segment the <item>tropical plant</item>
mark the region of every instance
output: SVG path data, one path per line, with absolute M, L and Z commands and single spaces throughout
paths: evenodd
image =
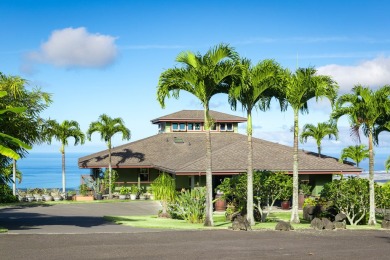
M 112 199 L 112 186 L 111 177 L 112 167 L 111 156 L 112 142 L 112 138 L 115 134 L 120 133 L 122 134 L 122 140 L 129 140 L 131 135 L 130 130 L 125 127 L 124 121 L 120 118 L 112 118 L 105 114 L 102 114 L 97 121 L 91 123 L 87 132 L 87 137 L 91 142 L 91 137 L 94 132 L 99 132 L 102 140 L 104 140 L 108 148 L 109 163 L 108 167 L 109 173 L 109 198 Z
M 364 87 L 360 85 L 356 85 L 352 90 L 352 93 L 342 95 L 338 98 L 335 109 L 332 114 L 333 118 L 337 119 L 346 114 L 350 119 L 352 134 L 360 139 L 360 135 L 359 130 L 362 129 L 364 135 L 368 137 L 369 162 L 370 204 L 368 225 L 376 225 L 375 208 L 375 199 L 374 176 L 374 152 L 373 145 L 378 143 L 378 132 L 384 129 L 381 127 L 389 127 L 388 122 L 382 122 L 382 124 L 378 124 L 378 120 L 390 114 L 390 86 L 387 85 L 380 88 L 375 91 L 368 87 Z
M 44 141 L 44 137 L 42 134 L 42 125 L 45 120 L 40 117 L 40 113 L 48 107 L 51 102 L 51 95 L 45 92 L 43 92 L 38 88 L 34 88 L 31 90 L 27 90 L 28 81 L 18 76 L 6 76 L 0 72 L 0 89 L 3 93 L 7 92 L 8 94 L 1 99 L 0 106 L 0 110 L 4 111 L 5 109 L 18 113 L 1 113 L 0 128 L 2 131 L 2 140 L 4 140 L 4 134 L 7 136 L 11 136 L 17 139 L 9 139 L 6 142 L 7 147 L 14 151 L 13 155 L 8 157 L 12 158 L 15 171 L 16 171 L 16 161 L 20 158 L 27 156 L 27 150 L 31 149 L 31 145 L 40 143 Z M 10 159 L 6 157 L 0 157 L 0 167 L 10 164 Z M 13 185 L 14 194 L 16 194 L 15 181 Z M 12 173 L 16 176 L 16 172 Z
M 113 169 L 112 168 L 110 172 L 109 169 L 105 169 L 105 170 L 103 174 L 103 179 L 102 181 L 103 191 L 107 192 L 106 191 L 108 187 L 108 190 L 114 190 L 115 186 L 115 183 L 119 176 L 117 171 Z
M 367 158 L 369 158 L 369 151 L 366 145 L 361 144 L 359 145 L 349 146 L 343 149 L 339 160 L 341 162 L 349 158 L 355 162 L 356 162 L 356 166 L 359 167 L 359 163 L 363 160 Z
M 0 154 L 7 157 L 11 158 L 15 160 L 20 159 L 20 155 L 13 150 L 16 150 L 11 148 L 8 146 L 13 145 L 17 147 L 21 147 L 25 149 L 31 149 L 31 147 L 20 140 L 19 139 L 12 136 L 4 133 L 0 133 L 0 136 L 2 140 L 2 143 L 0 143 Z M 2 115 L 2 120 L 0 120 L 2 123 L 4 115 L 7 112 L 12 112 L 17 114 L 22 112 L 26 109 L 22 107 L 14 107 L 12 108 L 0 109 L 0 115 Z M 4 91 L 0 91 L 0 98 L 5 96 L 8 94 Z
M 279 94 L 278 90 L 275 86 L 280 83 L 279 77 L 281 69 L 280 65 L 272 60 L 264 60 L 260 62 L 255 66 L 251 66 L 250 60 L 241 59 L 242 73 L 238 82 L 229 92 L 229 102 L 234 110 L 236 111 L 237 101 L 241 103 L 243 109 L 247 114 L 247 135 L 248 141 L 247 182 L 248 187 L 247 188 L 247 219 L 250 225 L 254 225 L 253 204 L 253 159 L 252 136 L 253 131 L 252 126 L 252 109 L 257 108 L 263 111 L 270 109 L 270 102 L 273 97 L 277 98 Z
M 253 175 L 253 194 L 255 203 L 255 207 L 259 212 L 262 222 L 266 221 L 267 216 L 271 213 L 274 203 L 278 200 L 291 198 L 292 191 L 292 178 L 283 172 L 257 171 Z M 224 194 L 221 196 L 231 204 L 235 205 L 235 211 L 242 212 L 243 214 L 247 213 L 246 205 L 247 197 L 247 178 L 246 174 L 239 174 L 241 175 L 236 175 L 231 178 L 225 178 L 221 184 L 216 188 Z
M 79 189 L 79 191 L 82 196 L 86 196 L 87 195 L 89 190 L 88 185 L 84 183 L 85 184 L 80 184 Z M 58 197 L 59 193 L 59 190 L 58 192 L 55 192 L 55 193 Z
M 169 214 L 174 218 L 183 219 L 190 223 L 203 223 L 205 216 L 205 208 L 206 192 L 204 187 L 198 187 L 192 190 L 187 190 L 183 191 L 179 194 L 178 194 L 173 202 L 169 203 Z
M 55 120 L 48 120 L 44 126 L 44 134 L 46 138 L 48 143 L 50 144 L 53 138 L 54 138 L 61 143 L 60 152 L 62 156 L 62 192 L 64 193 L 66 192 L 65 163 L 65 148 L 68 144 L 68 138 L 73 137 L 74 139 L 74 145 L 78 145 L 79 143 L 84 144 L 85 140 L 85 135 L 80 129 L 79 125 L 76 121 L 70 120 L 72 121 L 65 120 L 60 124 Z
M 13 182 L 13 168 L 14 164 L 9 164 L 3 168 L 0 168 L 0 183 L 6 184 L 10 182 Z M 22 179 L 22 172 L 16 168 L 15 171 L 15 179 L 17 179 L 19 184 L 21 183 Z
M 361 178 L 350 177 L 348 178 L 342 178 L 338 180 L 334 180 L 324 185 L 323 189 L 320 194 L 322 199 L 331 202 L 341 213 L 345 214 L 348 220 L 351 225 L 356 225 L 361 222 L 365 218 L 367 213 L 369 209 L 369 180 Z
M 390 209 L 390 181 L 388 181 L 388 182 L 382 185 L 376 185 L 375 195 L 376 205 L 377 206 L 376 208 L 377 212 L 381 214 L 383 217 Z
M 390 169 L 390 155 L 385 162 L 385 168 L 388 173 Z
M 179 98 L 180 91 L 185 91 L 190 93 L 199 99 L 204 109 L 204 122 L 206 141 L 206 209 L 205 226 L 213 226 L 212 183 L 211 146 L 210 128 L 213 126 L 213 121 L 209 114 L 209 106 L 210 100 L 215 94 L 224 93 L 228 93 L 232 80 L 232 76 L 240 76 L 241 67 L 234 61 L 238 59 L 238 54 L 229 45 L 221 44 L 207 51 L 205 55 L 198 54 L 188 51 L 182 52 L 177 56 L 176 61 L 180 63 L 184 67 L 168 69 L 160 75 L 157 91 L 157 98 L 161 106 L 165 108 L 165 99 L 171 97 Z
M 314 98 L 318 99 L 324 97 L 328 98 L 333 103 L 337 95 L 338 86 L 336 84 L 329 76 L 317 75 L 314 68 L 308 67 L 310 68 L 299 68 L 293 73 L 292 73 L 286 69 L 284 80 L 284 85 L 283 89 L 285 102 L 281 110 L 286 110 L 289 104 L 292 107 L 294 115 L 294 124 L 293 129 L 294 134 L 293 157 L 293 194 L 291 218 L 291 222 L 296 223 L 300 223 L 298 212 L 298 193 L 299 189 L 298 174 L 298 144 L 299 122 L 299 111 L 302 113 L 308 113 L 308 101 Z
M 123 186 L 120 188 L 119 194 L 124 195 L 126 195 L 130 193 L 131 189 L 129 187 Z
M 316 126 L 312 124 L 306 124 L 303 126 L 300 138 L 301 143 L 305 143 L 309 137 L 312 137 L 316 142 L 317 146 L 318 156 L 321 157 L 321 143 L 323 139 L 327 136 L 328 136 L 329 140 L 332 140 L 333 136 L 337 141 L 338 139 L 338 131 L 337 126 L 335 122 L 329 121 L 331 122 L 326 122 L 318 123 L 317 126 Z
M 162 212 L 160 216 L 161 217 L 169 217 L 169 216 L 167 212 L 168 207 L 168 203 L 174 201 L 176 195 L 175 184 L 175 179 L 170 176 L 170 175 L 166 173 L 162 173 L 153 181 L 151 185 L 156 199 L 161 201 L 162 207 Z

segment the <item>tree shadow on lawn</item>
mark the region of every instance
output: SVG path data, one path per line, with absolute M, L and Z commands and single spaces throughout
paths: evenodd
M 77 227 L 90 228 L 96 226 L 100 226 L 109 224 L 113 224 L 101 217 L 79 216 L 56 216 L 44 214 L 35 213 L 13 212 L 0 212 L 0 226 L 6 228 L 10 231 L 23 230 L 37 229 L 41 229 L 45 226 L 73 226 Z

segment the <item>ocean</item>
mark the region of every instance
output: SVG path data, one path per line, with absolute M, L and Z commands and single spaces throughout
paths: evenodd
M 19 184 L 17 180 L 16 187 L 21 189 L 32 188 L 46 188 L 50 189 L 55 188 L 62 188 L 62 158 L 61 153 L 31 153 L 27 155 L 27 157 L 17 161 L 17 167 L 22 173 L 22 182 Z M 66 189 L 69 190 L 79 189 L 78 188 L 80 184 L 81 175 L 88 175 L 91 171 L 88 169 L 78 169 L 78 158 L 88 155 L 90 153 L 66 153 L 65 157 Z
M 32 188 L 62 188 L 62 160 L 60 152 L 56 153 L 31 153 L 27 155 L 27 157 L 22 159 L 17 162 L 18 169 L 22 172 L 22 183 L 17 183 L 16 187 L 21 189 Z M 66 186 L 67 190 L 71 190 L 78 189 L 79 185 L 80 185 L 81 175 L 87 175 L 90 173 L 90 169 L 79 169 L 77 163 L 79 158 L 89 154 L 90 153 L 72 153 L 70 152 L 65 154 L 66 156 Z M 378 182 L 383 182 L 390 181 L 390 173 L 386 173 L 384 170 L 384 162 L 387 156 L 376 156 L 375 161 L 375 180 Z M 364 160 L 359 166 L 365 170 L 360 177 L 368 178 L 368 160 Z

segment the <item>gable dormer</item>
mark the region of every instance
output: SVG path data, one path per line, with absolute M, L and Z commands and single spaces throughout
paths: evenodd
M 205 131 L 204 126 L 204 110 L 183 110 L 168 115 L 151 120 L 152 123 L 158 125 L 158 133 L 181 132 L 200 132 Z M 238 123 L 246 122 L 248 119 L 241 117 L 210 110 L 209 113 L 214 123 L 213 127 L 210 131 L 217 132 L 238 132 Z

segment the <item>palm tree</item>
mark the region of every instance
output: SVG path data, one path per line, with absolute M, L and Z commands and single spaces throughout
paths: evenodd
M 78 145 L 79 143 L 84 144 L 85 140 L 85 135 L 80 129 L 78 122 L 71 120 L 65 120 L 60 124 L 55 120 L 48 120 L 44 128 L 44 134 L 47 139 L 47 142 L 50 144 L 53 138 L 54 138 L 61 143 L 60 151 L 62 155 L 62 192 L 65 193 L 66 191 L 65 167 L 65 148 L 68 144 L 68 138 L 73 137 L 74 139 L 74 145 Z
M 385 162 L 385 168 L 388 173 L 390 169 L 390 155 Z
M 321 122 L 323 123 L 318 123 L 317 126 L 316 126 L 312 124 L 305 124 L 303 127 L 302 132 L 300 138 L 301 143 L 303 143 L 307 142 L 308 137 L 311 137 L 316 140 L 318 152 L 318 156 L 321 157 L 321 145 L 322 139 L 324 139 L 327 135 L 330 141 L 334 137 L 337 141 L 338 139 L 338 132 L 337 125 L 333 122 Z
M 343 149 L 339 160 L 342 162 L 343 161 L 348 158 L 349 158 L 355 162 L 356 162 L 356 166 L 359 167 L 359 163 L 363 160 L 367 158 L 369 158 L 369 150 L 368 150 L 366 145 L 361 144 L 359 145 L 349 146 Z
M 157 98 L 161 106 L 165 108 L 165 98 L 172 96 L 178 98 L 181 90 L 189 92 L 199 99 L 203 106 L 204 110 L 204 123 L 206 139 L 206 209 L 205 226 L 213 226 L 213 222 L 212 215 L 213 211 L 212 198 L 212 170 L 210 128 L 213 124 L 209 114 L 209 102 L 213 95 L 220 93 L 228 93 L 232 80 L 231 76 L 238 76 L 240 73 L 240 66 L 234 61 L 238 59 L 238 54 L 229 45 L 221 44 L 207 51 L 205 55 L 198 54 L 188 51 L 182 52 L 177 56 L 176 61 L 183 65 L 183 67 L 169 69 L 163 72 L 160 76 L 157 92 Z
M 328 98 L 332 103 L 336 97 L 338 87 L 332 79 L 328 76 L 316 75 L 316 70 L 310 67 L 308 68 L 299 68 L 293 73 L 286 70 L 284 82 L 285 85 L 283 90 L 285 94 L 285 103 L 282 109 L 286 111 L 288 104 L 292 107 L 294 114 L 294 137 L 293 160 L 294 161 L 293 168 L 293 200 L 291 222 L 296 223 L 300 222 L 298 214 L 298 192 L 299 188 L 298 177 L 298 139 L 299 127 L 298 120 L 299 110 L 302 113 L 308 113 L 308 105 L 307 103 L 310 99 L 324 97 Z
M 112 138 L 116 133 L 122 133 L 122 140 L 129 140 L 131 136 L 131 133 L 129 129 L 125 127 L 124 121 L 120 118 L 112 118 L 105 114 L 102 114 L 97 121 L 91 123 L 87 132 L 87 137 L 91 142 L 91 135 L 95 132 L 99 132 L 101 136 L 101 139 L 105 141 L 107 145 L 108 149 L 109 157 L 109 197 L 111 200 L 112 196 L 112 173 L 111 175 L 112 169 L 111 160 Z
M 374 154 L 373 145 L 377 143 L 378 129 L 379 128 L 384 125 L 378 124 L 379 120 L 389 114 L 390 108 L 390 86 L 387 85 L 382 87 L 375 91 L 368 87 L 364 87 L 360 85 L 356 85 L 352 90 L 352 93 L 340 96 L 336 104 L 336 108 L 332 114 L 333 118 L 337 119 L 344 115 L 348 115 L 349 119 L 350 119 L 352 132 L 359 137 L 359 129 L 362 128 L 364 135 L 368 137 L 369 161 L 369 176 L 370 198 L 370 207 L 368 225 L 376 225 L 375 208 L 374 172 Z M 387 121 L 382 123 L 387 124 Z
M 265 112 L 270 106 L 270 101 L 272 97 L 277 97 L 278 95 L 277 89 L 274 86 L 279 83 L 278 79 L 279 71 L 281 71 L 281 67 L 274 60 L 265 60 L 252 67 L 250 60 L 244 59 L 241 60 L 242 70 L 242 75 L 238 84 L 230 90 L 229 97 L 229 102 L 235 111 L 238 100 L 241 104 L 243 110 L 247 112 L 247 126 L 248 148 L 247 185 L 247 219 L 251 226 L 255 224 L 253 212 L 253 159 L 252 136 L 252 111 L 255 107 Z

